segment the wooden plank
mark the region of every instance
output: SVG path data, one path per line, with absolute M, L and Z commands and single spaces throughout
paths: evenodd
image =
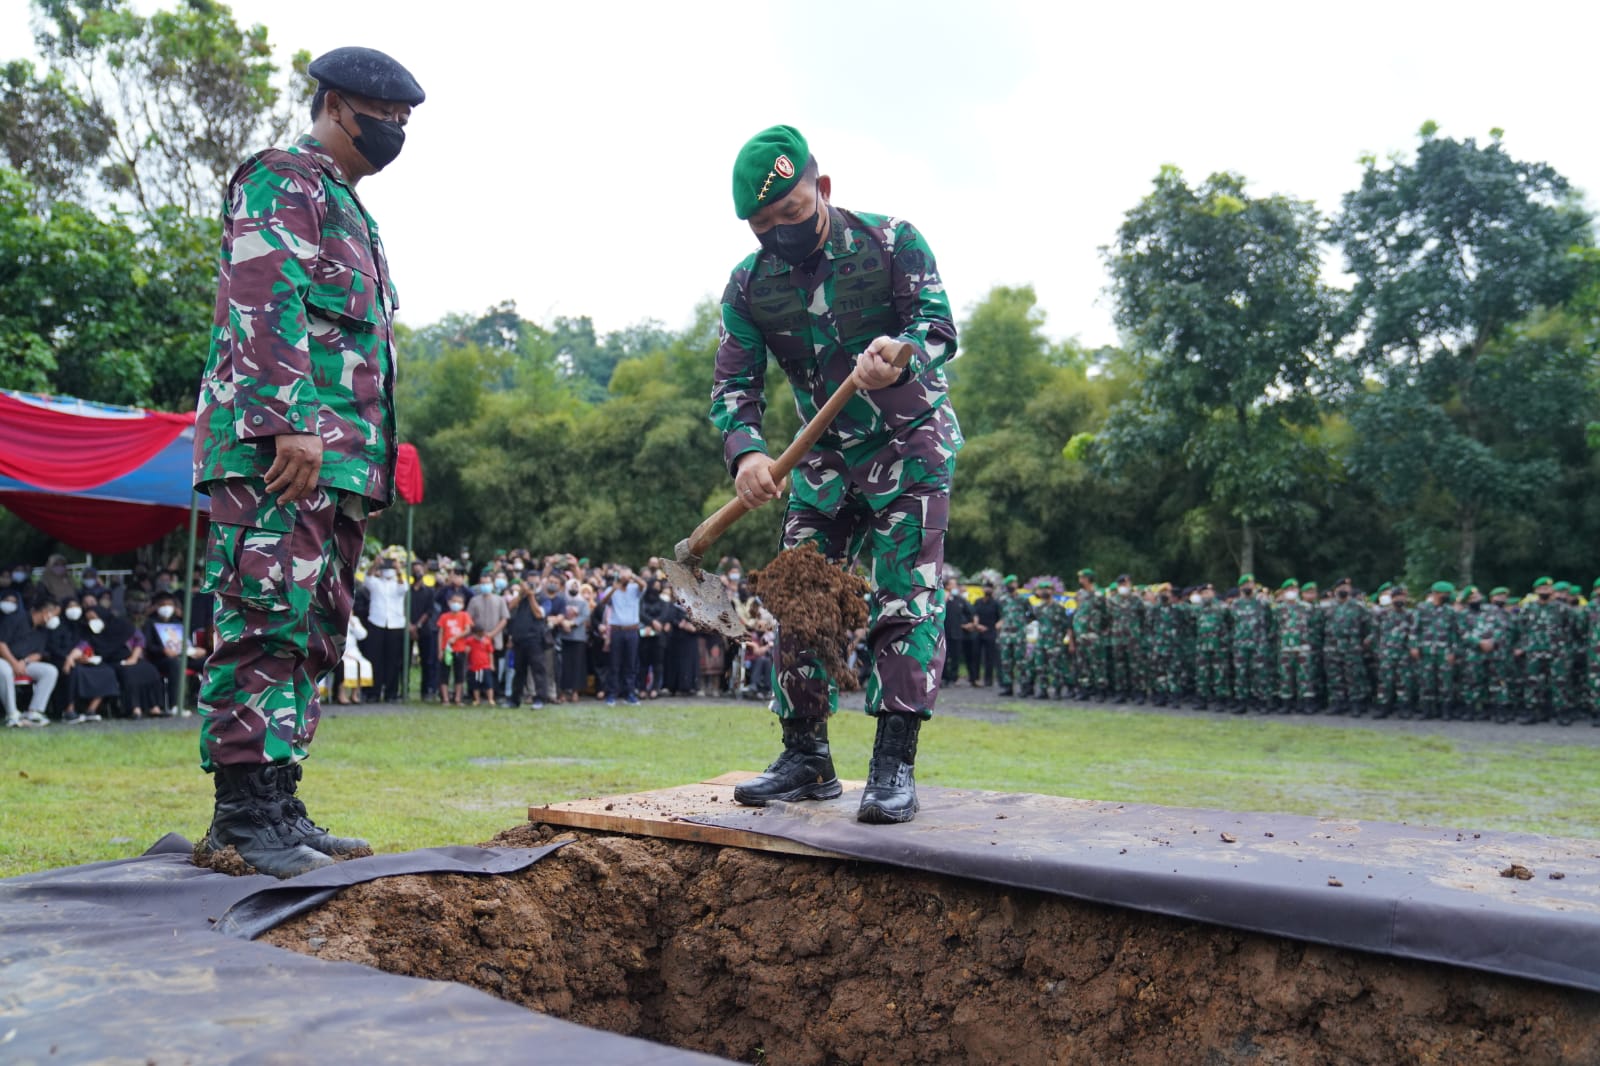
M 579 800 L 529 807 L 529 821 L 576 829 L 586 829 L 814 857 L 844 858 L 836 853 L 747 830 L 699 824 L 689 819 L 735 806 L 733 786 L 758 775 L 751 771 L 734 771 L 704 781 L 636 794 Z M 860 782 L 843 782 L 846 789 L 862 787 Z

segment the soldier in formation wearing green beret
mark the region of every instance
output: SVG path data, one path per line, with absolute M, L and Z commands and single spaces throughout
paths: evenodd
M 1033 610 L 1026 593 L 1019 591 L 1017 575 L 1011 574 L 1004 577 L 1005 592 L 1002 598 L 998 637 L 1000 672 L 1000 696 L 1014 695 L 1025 697 L 1032 694 L 1032 682 L 1029 674 L 1028 647 L 1026 638 L 1028 625 L 1033 619 Z
M 1240 714 L 1264 708 L 1269 698 L 1273 640 L 1270 611 L 1265 599 L 1256 595 L 1257 590 L 1253 573 L 1242 574 L 1237 584 L 1237 594 L 1230 607 L 1233 616 L 1232 635 L 1233 657 L 1233 713 Z
M 1278 689 L 1272 707 L 1280 713 L 1291 713 L 1297 710 L 1309 714 L 1316 713 L 1316 652 L 1312 633 L 1316 617 L 1316 609 L 1302 600 L 1299 582 L 1291 577 L 1280 586 L 1278 601 L 1273 607 L 1274 624 L 1277 640 L 1277 661 Z
M 1105 650 L 1103 640 L 1109 626 L 1108 609 L 1105 596 L 1097 587 L 1097 575 L 1091 567 L 1078 570 L 1079 591 L 1071 624 L 1074 677 L 1078 698 L 1106 699 L 1108 688 Z
M 1143 679 L 1140 667 L 1139 642 L 1142 631 L 1144 604 L 1134 591 L 1129 574 L 1120 574 L 1117 579 L 1113 594 L 1107 598 L 1109 629 L 1105 641 L 1113 700 L 1117 703 L 1124 703 L 1139 696 L 1137 685 Z

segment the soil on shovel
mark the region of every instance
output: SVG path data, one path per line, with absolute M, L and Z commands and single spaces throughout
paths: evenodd
M 749 1062 L 803 1066 L 844 1063 L 973 1064 L 1209 1064 L 1588 1063 L 1600 1061 L 1600 996 L 1487 974 L 1312 945 L 975 882 L 858 862 L 781 856 L 691 843 L 585 833 L 550 857 L 513 876 L 396 876 L 357 886 L 263 937 L 277 946 L 408 975 L 457 982 L 574 1022 Z M 550 826 L 525 826 L 500 834 L 494 845 L 536 846 L 555 836 Z
M 858 575 L 828 561 L 812 543 L 781 551 L 766 568 L 752 572 L 748 579 L 751 589 L 778 621 L 786 643 L 814 650 L 832 679 L 844 691 L 855 691 L 860 684 L 848 664 L 847 653 L 856 631 L 868 624 L 867 583 Z

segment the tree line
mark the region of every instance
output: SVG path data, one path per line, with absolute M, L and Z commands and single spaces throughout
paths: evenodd
M 1057 574 L 1085 565 L 1146 579 L 1217 580 L 1238 572 L 1522 584 L 1545 572 L 1591 578 L 1600 519 L 1595 355 L 1600 324 L 1600 270 L 1591 217 L 1567 179 L 1546 164 L 1513 157 L 1496 129 L 1484 139 L 1447 137 L 1429 122 L 1409 154 L 1364 160 L 1362 179 L 1329 215 L 1288 195 L 1256 195 L 1243 175 L 1224 171 L 1198 180 L 1164 167 L 1103 249 L 1121 344 L 1097 350 L 1051 340 L 1031 286 L 995 287 L 964 313 L 951 397 L 969 439 L 958 464 L 947 555 L 956 566 Z M 212 310 L 220 189 L 240 158 L 303 124 L 306 53 L 279 65 L 263 27 L 239 27 L 226 5 L 198 0 L 143 18 L 120 0 L 34 0 L 40 68 L 20 59 L 0 68 L 0 385 L 172 409 L 192 407 Z M 415 514 L 419 546 L 452 554 L 520 545 L 634 560 L 665 553 L 730 491 L 707 410 L 719 314 L 709 300 L 679 329 L 652 322 L 601 335 L 585 317 L 532 322 L 509 301 L 397 333 L 400 434 L 417 445 L 428 474 L 428 500 Z M 724 547 L 758 566 L 776 549 L 780 514 L 770 507 L 734 527 Z M 781 441 L 799 428 L 786 383 L 769 374 L 768 437 Z M 0 528 L 0 550 L 45 550 L 12 520 Z M 406 521 L 400 507 L 374 522 L 374 537 L 399 541 Z

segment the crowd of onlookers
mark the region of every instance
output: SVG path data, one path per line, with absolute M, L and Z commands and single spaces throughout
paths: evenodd
M 91 566 L 69 566 L 64 556 L 52 555 L 41 568 L 18 563 L 0 569 L 0 702 L 9 728 L 95 721 L 106 717 L 141 718 L 188 714 L 179 702 L 180 678 L 203 662 L 210 628 L 210 597 L 195 597 L 191 609 L 195 618 L 184 619 L 183 585 L 178 570 L 143 568 L 102 574 Z
M 589 695 L 613 705 L 669 696 L 731 695 L 770 698 L 776 623 L 749 589 L 737 559 L 724 559 L 719 569 L 752 639 L 731 650 L 722 638 L 703 636 L 692 623 L 655 558 L 637 570 L 620 563 L 598 563 L 570 554 L 536 556 L 527 550 L 498 551 L 487 564 L 439 556 L 405 562 L 403 550 L 389 550 L 369 563 L 358 585 L 351 641 L 336 687 L 339 700 L 400 698 L 408 636 L 420 674 L 419 698 L 449 704 L 519 706 L 574 702 Z

